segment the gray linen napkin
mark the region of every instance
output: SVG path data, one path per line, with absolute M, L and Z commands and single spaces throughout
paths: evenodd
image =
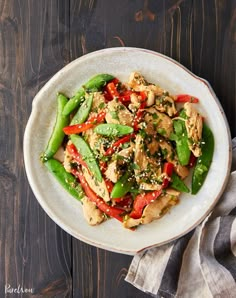
M 141 252 L 134 256 L 125 280 L 141 290 L 155 297 L 161 297 L 202 298 L 219 297 L 236 298 L 236 170 L 236 138 L 232 140 L 233 148 L 233 155 L 232 170 L 228 184 L 221 199 L 210 215 L 193 231 L 179 239 L 168 244 Z

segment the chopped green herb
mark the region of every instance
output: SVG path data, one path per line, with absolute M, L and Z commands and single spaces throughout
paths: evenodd
M 112 119 L 119 120 L 119 118 L 117 112 L 113 111 L 110 112 L 110 113 L 112 117 Z
M 162 135 L 165 136 L 166 134 L 166 130 L 164 128 L 161 128 L 157 129 L 157 132 Z
M 155 113 L 152 114 L 153 119 L 158 119 L 158 115 Z

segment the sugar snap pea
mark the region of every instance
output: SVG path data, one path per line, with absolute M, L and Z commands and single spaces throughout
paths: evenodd
M 87 99 L 83 102 L 77 112 L 74 116 L 70 124 L 72 125 L 76 124 L 80 124 L 84 123 L 84 122 L 87 118 L 89 114 L 93 101 L 93 94 L 90 94 Z
M 43 162 L 47 161 L 49 159 L 54 156 L 58 149 L 61 145 L 64 137 L 65 135 L 63 131 L 63 128 L 69 124 L 69 116 L 64 116 L 62 113 L 63 110 L 68 101 L 68 99 L 62 94 L 58 94 L 57 101 L 57 115 L 55 125 L 47 146 L 46 149 L 42 155 L 41 158 Z
M 71 98 L 70 99 L 66 105 L 63 111 L 63 115 L 68 115 L 77 108 L 84 99 L 85 92 L 92 92 L 99 91 L 102 87 L 106 85 L 106 83 L 113 79 L 115 77 L 109 74 L 98 74 L 90 79 L 84 86 L 80 88 L 76 94 Z
M 117 181 L 112 190 L 111 194 L 111 198 L 120 198 L 122 197 L 131 190 L 132 185 L 133 187 L 134 182 L 133 180 L 129 180 L 130 174 L 131 173 L 127 172 Z
M 90 171 L 99 182 L 102 182 L 102 175 L 100 169 L 93 153 L 91 149 L 85 140 L 81 137 L 77 135 L 73 134 L 71 136 L 71 140 L 73 144 L 74 144 L 82 158 L 86 163 Z
M 203 184 L 207 175 L 212 161 L 214 150 L 214 137 L 212 132 L 210 128 L 205 124 L 203 125 L 202 136 L 202 154 L 197 160 L 196 166 L 195 166 L 192 178 L 192 194 L 196 194 L 199 191 Z
M 57 160 L 53 158 L 51 158 L 44 163 L 47 168 L 54 176 L 63 187 L 66 190 L 75 198 L 78 200 L 80 200 L 84 197 L 84 193 L 81 186 L 77 181 L 75 177 L 66 171 L 63 165 Z
M 187 131 L 186 129 L 184 120 L 178 119 L 173 121 L 175 122 L 173 123 L 175 134 L 171 136 L 172 138 L 176 143 L 176 150 L 177 154 L 180 164 L 184 166 L 187 165 L 188 165 L 191 153 L 190 148 L 189 150 L 188 139 Z M 180 113 L 180 117 L 185 119 L 187 117 L 183 109 Z
M 175 173 L 173 173 L 171 177 L 171 181 L 170 186 L 171 187 L 181 192 L 184 192 L 189 193 L 190 191 L 189 189 L 181 178 Z
M 133 132 L 133 128 L 129 126 L 117 124 L 109 123 L 105 124 L 100 124 L 95 127 L 94 130 L 97 134 L 106 135 L 104 136 L 118 137 L 129 134 Z

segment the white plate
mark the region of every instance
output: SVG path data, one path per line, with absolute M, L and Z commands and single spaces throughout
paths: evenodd
M 59 226 L 73 236 L 92 245 L 112 251 L 132 255 L 143 249 L 163 244 L 175 239 L 187 233 L 203 220 L 212 209 L 218 200 L 226 184 L 229 173 L 231 161 L 231 139 L 226 119 L 222 108 L 214 92 L 206 81 L 196 76 L 177 62 L 161 54 L 144 49 L 132 48 L 111 48 L 88 54 L 72 62 L 57 73 L 39 92 L 34 98 L 32 106 L 32 112 L 25 131 L 24 140 L 24 157 L 26 170 L 29 182 L 36 197 L 44 210 Z M 91 77 L 99 73 L 111 73 L 125 83 L 131 71 L 140 71 L 148 81 L 158 84 L 174 94 L 187 93 L 200 98 L 199 110 L 203 114 L 215 137 L 215 150 L 212 164 L 205 183 L 196 196 L 182 194 L 180 203 L 161 219 L 140 227 L 134 232 L 124 229 L 120 223 L 113 219 L 95 227 L 89 226 L 85 221 L 80 203 L 67 193 L 41 163 L 39 157 L 46 146 L 50 136 L 56 115 L 56 95 L 59 91 L 71 96 Z

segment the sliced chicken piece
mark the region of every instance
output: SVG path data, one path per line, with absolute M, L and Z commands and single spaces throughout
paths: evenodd
M 98 113 L 102 111 L 106 106 L 105 98 L 103 94 L 100 92 L 94 92 L 93 95 L 93 101 L 91 109 L 92 114 L 93 113 Z
M 201 116 L 193 106 L 193 104 L 188 102 L 184 104 L 184 108 L 186 112 L 187 118 L 185 122 L 185 124 L 189 140 L 189 147 L 190 149 L 197 158 L 201 155 L 201 145 L 202 131 L 203 123 L 202 118 Z
M 82 207 L 85 219 L 87 220 L 88 224 L 93 225 L 93 226 L 96 225 L 100 224 L 104 219 L 104 216 L 102 211 L 96 207 L 96 205 L 92 202 L 85 196 L 82 200 Z
M 140 86 L 147 86 L 148 84 L 147 82 L 141 74 L 137 72 L 132 72 L 130 75 L 128 83 L 129 87 L 135 90 Z
M 150 154 L 151 155 L 155 155 L 159 150 L 159 142 L 153 137 L 149 138 L 151 139 L 148 138 L 146 143 L 147 149 L 147 150 Z
M 112 123 L 125 125 L 132 126 L 133 124 L 133 119 L 134 117 L 132 113 L 121 103 L 116 99 L 114 99 L 107 104 L 108 111 L 105 118 L 107 123 Z
M 101 181 L 103 182 L 100 182 L 94 179 L 94 178 L 84 166 L 82 166 L 82 168 L 83 174 L 87 182 L 92 190 L 100 197 L 106 202 L 110 201 L 110 197 L 104 180 Z
M 147 92 L 147 99 L 146 104 L 148 107 L 152 106 L 155 102 L 155 96 L 156 98 L 154 91 L 151 90 Z
M 101 141 L 102 140 L 102 136 L 98 134 L 95 133 L 93 129 L 89 129 L 85 131 L 83 135 L 86 140 L 90 146 L 92 150 L 98 150 L 102 156 L 105 152 L 103 144 Z
M 173 162 L 174 161 L 176 157 L 176 153 L 173 147 L 172 148 L 172 144 L 164 139 L 165 138 L 160 138 L 159 142 L 159 146 L 161 149 L 164 159 L 165 159 L 169 162 Z
M 134 162 L 137 166 L 137 169 L 134 170 L 135 174 L 136 181 L 140 184 L 140 188 L 144 187 L 143 188 L 152 190 L 155 186 L 156 184 L 157 189 L 159 189 L 161 170 L 161 166 L 158 160 L 157 159 L 147 155 L 146 153 L 147 153 L 144 148 L 145 141 L 139 133 L 136 137 L 135 142 L 135 149 Z
M 135 147 L 134 151 L 135 153 L 134 158 L 134 162 L 137 164 L 138 168 L 139 169 L 135 169 L 135 174 L 137 178 L 136 179 L 139 177 L 140 172 L 146 169 L 148 169 L 147 168 L 149 161 L 144 151 L 144 140 L 140 134 L 139 133 L 136 137 L 135 142 Z
M 119 170 L 118 162 L 119 161 L 115 160 L 111 162 L 110 162 L 107 167 L 107 170 L 105 172 L 106 177 L 114 183 L 116 183 L 120 177 L 121 175 L 121 174 Z
M 130 103 L 128 107 L 130 111 L 131 110 L 134 114 L 137 111 L 141 104 L 139 97 L 136 93 L 132 93 L 130 96 L 131 103 Z
M 124 220 L 123 223 L 123 227 L 129 229 L 134 228 L 141 224 L 141 218 L 139 219 L 128 218 Z
M 142 190 L 151 190 L 149 191 L 160 190 L 161 188 L 161 184 L 153 184 L 149 183 L 141 182 L 139 188 Z
M 163 94 L 164 90 L 158 86 L 155 86 L 157 85 L 147 83 L 147 82 L 141 74 L 137 72 L 132 72 L 134 73 L 131 73 L 128 84 L 130 88 L 131 88 L 135 91 L 139 92 L 142 91 L 146 91 L 148 96 L 148 92 L 153 92 L 154 94 L 159 96 Z
M 54 158 L 61 162 L 62 164 L 64 161 L 64 154 L 65 154 L 63 146 L 60 146 L 57 152 L 55 153 Z
M 164 215 L 170 208 L 178 203 L 178 198 L 180 193 L 178 193 L 178 195 L 169 194 L 170 193 L 166 192 L 167 193 L 156 200 L 152 203 L 145 207 L 143 212 L 141 224 L 147 224 L 153 221 L 154 220 L 158 219 Z
M 134 150 L 134 144 L 131 144 L 131 146 L 127 148 L 123 149 L 117 153 L 118 159 L 118 164 L 125 164 L 123 163 L 128 162 L 133 154 Z
M 126 162 L 128 162 L 133 153 L 133 149 L 134 145 L 132 144 L 131 146 L 118 152 L 117 155 L 121 158 L 118 158 L 110 163 L 108 165 L 107 169 L 105 173 L 106 177 L 114 183 L 116 183 L 120 177 L 121 175 L 121 173 L 118 167 Z
M 132 103 L 138 108 L 140 105 L 140 99 L 138 95 L 139 94 L 133 93 L 130 95 L 130 99 L 131 103 Z
M 185 179 L 189 174 L 189 169 L 187 167 L 180 165 L 178 161 L 175 160 L 174 163 L 174 167 L 176 172 L 180 177 L 181 179 Z
M 169 96 L 162 95 L 162 96 L 157 98 L 156 101 L 155 106 L 157 110 L 163 113 L 167 113 L 170 117 L 172 117 L 177 114 L 177 110 L 176 109 L 174 99 Z
M 166 188 L 165 191 L 167 194 L 172 196 L 179 197 L 180 193 L 180 191 L 178 191 L 172 188 Z
M 166 160 L 169 162 L 173 163 L 175 170 L 179 176 L 183 179 L 187 177 L 189 173 L 189 169 L 186 167 L 179 164 L 177 156 L 175 151 L 170 143 L 163 139 L 160 139 L 159 145 Z
M 152 107 L 145 109 L 145 113 L 144 120 L 146 124 L 146 130 L 147 134 L 149 134 L 154 135 L 158 133 L 162 135 L 167 138 L 169 138 L 171 133 L 173 132 L 173 124 L 171 118 L 163 113 L 160 113 L 156 108 L 152 106 Z

